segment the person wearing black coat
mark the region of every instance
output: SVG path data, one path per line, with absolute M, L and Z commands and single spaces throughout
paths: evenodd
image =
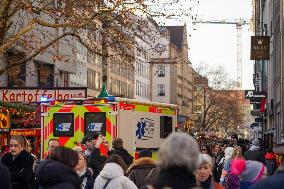
M 113 150 L 110 150 L 108 153 L 109 156 L 113 154 L 117 154 L 117 155 L 121 156 L 128 168 L 133 162 L 133 158 L 123 146 L 123 142 L 121 138 L 115 138 L 112 143 L 112 146 Z
M 252 144 L 249 150 L 243 154 L 245 155 L 244 156 L 246 160 L 258 161 L 264 164 L 265 164 L 265 155 L 263 151 L 261 150 L 259 140 L 256 139 L 252 141 Z
M 80 179 L 77 173 L 75 172 L 74 168 L 78 163 L 79 158 L 77 153 L 70 149 L 63 147 L 56 147 L 50 155 L 50 159 L 43 161 L 39 166 L 35 174 L 36 175 L 37 187 L 41 189 L 81 189 L 81 184 Z
M 79 161 L 75 168 L 76 171 L 80 178 L 81 184 L 81 189 L 93 189 L 95 180 L 93 178 L 93 173 L 91 169 L 92 168 L 88 168 L 87 165 L 86 159 L 83 153 L 79 151 L 77 151 L 77 152 L 79 156 Z
M 38 188 L 47 189 L 58 189 L 62 188 L 75 189 L 80 189 L 80 180 L 76 172 L 70 167 L 59 161 L 54 160 L 52 159 L 48 159 L 41 163 L 35 174 L 38 181 L 38 183 L 40 187 Z
M 4 166 L 0 164 L 0 186 L 6 189 L 11 189 L 11 180 L 8 168 L 7 168 Z
M 12 189 L 30 189 L 33 187 L 34 179 L 33 168 L 34 160 L 30 153 L 28 152 L 24 149 L 26 145 L 25 139 L 21 136 L 17 135 L 19 136 L 12 136 L 10 142 L 10 152 L 6 153 L 2 158 L 0 162 L 8 168 L 11 176 Z

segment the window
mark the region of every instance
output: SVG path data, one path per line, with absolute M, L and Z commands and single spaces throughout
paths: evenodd
M 158 96 L 165 96 L 165 85 L 163 84 L 158 84 Z
M 72 113 L 54 113 L 53 116 L 53 133 L 54 137 L 73 137 L 74 135 L 74 114 Z
M 172 131 L 173 130 L 172 125 L 173 127 L 172 117 L 166 116 L 161 116 L 160 119 L 160 138 L 166 138 Z
M 23 64 L 15 66 L 9 69 L 8 69 L 7 73 L 8 77 L 8 87 L 25 87 L 26 85 L 26 65 L 24 62 Z M 9 52 L 9 49 L 6 53 L 7 59 L 7 64 L 12 64 L 10 63 L 16 62 L 20 60 L 24 59 L 24 54 L 20 53 L 21 54 L 14 54 L 13 52 Z
M 158 69 L 158 77 L 165 77 L 165 66 L 159 66 Z
M 41 87 L 54 87 L 54 65 L 44 64 L 38 64 L 38 86 Z
M 91 133 L 92 134 L 97 133 L 95 134 L 106 136 L 106 113 L 104 112 L 88 112 L 84 114 L 84 134 L 86 135 Z
M 68 87 L 69 85 L 69 74 L 67 73 L 63 73 L 63 87 Z

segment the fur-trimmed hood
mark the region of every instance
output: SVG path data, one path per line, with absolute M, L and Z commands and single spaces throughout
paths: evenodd
M 144 158 L 141 158 L 135 161 L 131 164 L 126 172 L 127 174 L 134 169 L 145 168 L 155 168 L 156 166 L 156 165 L 155 161 L 151 158 L 147 157 L 142 157 Z

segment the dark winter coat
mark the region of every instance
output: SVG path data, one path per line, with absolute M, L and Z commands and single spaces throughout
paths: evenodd
M 282 165 L 276 172 L 274 175 L 270 176 L 265 179 L 259 181 L 252 185 L 249 189 L 283 189 L 284 185 L 284 165 Z
M 148 184 L 153 184 L 158 175 L 158 170 L 157 172 L 155 161 L 148 157 L 143 157 L 133 162 L 128 169 L 127 174 L 129 179 L 133 181 L 136 185 L 138 188 L 142 188 Z M 149 179 L 145 180 L 147 176 L 149 177 L 147 178 Z
M 91 171 L 87 168 L 85 173 L 81 176 L 80 175 L 81 187 L 83 182 L 84 182 L 84 179 L 86 179 L 85 187 L 82 187 L 82 189 L 93 189 L 95 180 L 93 179 Z
M 9 169 L 11 177 L 12 188 L 15 189 L 29 189 L 33 187 L 34 180 L 33 167 L 34 160 L 32 156 L 27 152 L 28 151 L 22 150 L 20 154 L 13 160 L 13 156 L 10 152 L 5 154 L 1 160 L 2 164 L 4 165 Z
M 126 149 L 119 147 L 121 148 L 117 148 L 109 152 L 108 151 L 108 155 L 116 154 L 122 157 L 122 158 L 128 167 L 129 166 L 133 163 L 133 158 L 128 152 Z
M 250 150 L 246 152 L 245 151 L 244 156 L 246 160 L 258 161 L 264 164 L 265 164 L 264 152 L 260 150 L 256 150 L 252 151 Z
M 0 164 L 0 184 L 1 188 L 10 189 L 11 189 L 11 181 L 10 174 L 8 168 Z
M 93 178 L 96 179 L 96 178 L 99 174 L 103 168 L 106 160 L 107 158 L 105 156 L 101 155 L 100 150 L 98 148 L 94 148 L 91 153 L 91 154 L 88 159 L 87 166 L 91 168 L 93 171 Z
M 173 189 L 189 189 L 195 187 L 196 187 L 196 183 L 195 176 L 185 168 L 183 167 L 175 167 L 165 170 L 161 170 L 161 171 L 155 184 L 154 183 L 154 188 L 157 189 L 161 189 L 164 187 L 170 187 Z
M 36 179 L 40 189 L 66 189 L 80 189 L 81 185 L 80 184 L 80 179 L 76 172 L 70 167 L 58 161 L 50 159 L 43 161 L 39 166 L 38 170 L 36 172 Z

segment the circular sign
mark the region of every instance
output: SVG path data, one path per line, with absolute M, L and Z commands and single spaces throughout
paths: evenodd
M 166 46 L 163 44 L 158 43 L 155 47 L 155 51 L 160 52 L 164 52 L 166 50 Z

